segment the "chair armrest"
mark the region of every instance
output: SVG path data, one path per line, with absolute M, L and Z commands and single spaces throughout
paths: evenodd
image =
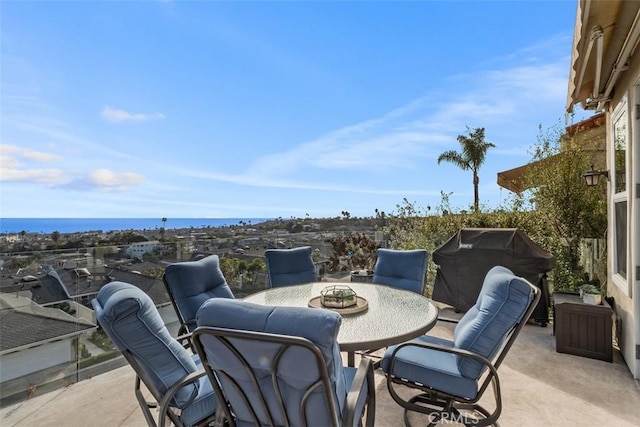
M 367 414 L 365 426 L 373 427 L 375 417 L 375 386 L 373 365 L 370 359 L 366 358 L 362 358 L 358 367 L 352 384 L 347 396 L 343 416 L 343 425 L 356 427 L 360 425 L 362 416 L 366 407 Z
M 176 393 L 183 387 L 188 384 L 198 381 L 202 376 L 206 376 L 206 372 L 203 368 L 197 371 L 187 375 L 170 387 L 165 394 L 160 402 L 159 414 L 160 422 L 160 427 L 164 427 L 166 418 L 166 414 L 169 409 L 170 403 Z

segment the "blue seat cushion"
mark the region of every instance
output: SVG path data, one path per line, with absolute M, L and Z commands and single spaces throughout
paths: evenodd
M 534 296 L 530 285 L 523 279 L 515 276 L 511 271 L 504 267 L 496 266 L 486 274 L 482 288 L 475 305 L 468 310 L 456 327 L 454 334 L 454 347 L 484 356 L 491 361 L 502 347 L 508 335 L 515 325 L 521 321 Z M 471 379 L 477 379 L 485 369 L 481 362 L 468 358 L 459 358 L 458 366 L 462 375 Z
M 399 378 L 405 379 L 457 396 L 468 399 L 475 399 L 478 392 L 477 381 L 463 376 L 459 370 L 459 356 L 450 353 L 414 346 L 406 346 L 399 350 L 396 355 L 393 372 L 389 372 L 391 355 L 397 346 L 390 346 L 386 351 L 381 363 L 381 367 L 385 373 L 390 373 Z M 410 342 L 432 344 L 453 348 L 453 342 L 445 339 L 424 335 L 413 340 Z

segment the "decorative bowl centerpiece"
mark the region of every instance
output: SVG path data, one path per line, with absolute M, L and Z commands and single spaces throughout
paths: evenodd
M 321 292 L 321 305 L 326 307 L 335 308 L 345 308 L 357 305 L 357 296 L 354 290 L 345 285 L 333 285 L 324 288 Z

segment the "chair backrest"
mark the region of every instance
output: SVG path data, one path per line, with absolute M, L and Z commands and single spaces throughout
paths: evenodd
M 269 280 L 270 288 L 315 282 L 317 278 L 315 266 L 312 257 L 312 248 L 307 246 L 290 249 L 269 249 L 265 251 L 265 258 Z
M 374 270 L 372 282 L 376 284 L 380 284 L 413 291 L 420 294 L 424 294 L 425 279 L 428 263 L 428 253 L 425 249 L 407 250 L 396 250 L 380 248 L 377 251 L 377 259 Z
M 269 307 L 238 300 L 213 299 L 206 302 L 199 311 L 197 317 L 198 328 L 194 332 L 193 338 L 195 346 L 211 378 L 218 378 L 219 384 L 213 381 L 217 396 L 224 396 L 231 408 L 238 426 L 269 425 L 318 425 L 335 426 L 340 425 L 347 392 L 341 356 L 336 340 L 342 318 L 336 312 L 303 307 Z
M 535 307 L 540 295 L 540 290 L 524 279 L 516 276 L 507 268 L 500 266 L 495 266 L 487 273 L 475 305 L 469 309 L 456 326 L 454 333 L 454 347 L 466 350 L 483 356 L 491 361 L 498 360 L 493 364 L 497 368 L 522 327 Z M 479 378 L 483 371 L 483 367 L 480 362 L 469 358 L 459 357 L 458 362 L 458 367 L 462 375 L 468 378 L 475 379 Z
M 220 268 L 218 255 L 211 255 L 199 260 L 174 263 L 166 266 L 163 278 L 166 288 L 180 321 L 186 330 L 180 332 L 192 332 L 195 328 L 195 318 L 197 311 L 206 300 L 216 297 L 223 298 L 235 298 L 226 281 Z
M 164 396 L 169 388 L 189 374 L 197 370 L 196 365 L 189 353 L 170 335 L 150 297 L 137 287 L 123 282 L 111 282 L 101 288 L 92 303 L 98 322 L 119 350 L 123 352 L 138 375 L 158 401 Z M 190 402 L 197 393 L 196 385 L 191 384 L 183 387 L 175 396 L 173 405 L 181 409 Z

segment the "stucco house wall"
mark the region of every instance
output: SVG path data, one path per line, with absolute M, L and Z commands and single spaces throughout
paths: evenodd
M 613 171 L 612 146 L 614 142 L 612 128 L 613 124 L 611 119 L 621 101 L 626 97 L 628 109 L 629 143 L 627 147 L 627 154 L 630 158 L 631 169 L 627 175 L 628 207 L 627 213 L 628 223 L 628 229 L 627 280 L 623 281 L 612 272 L 613 268 L 609 268 L 608 279 L 608 294 L 615 299 L 619 330 L 616 331 L 619 347 L 626 362 L 635 378 L 640 378 L 640 362 L 637 358 L 636 349 L 640 342 L 640 320 L 637 315 L 640 311 L 640 283 L 637 276 L 637 268 L 640 264 L 640 216 L 638 198 L 638 183 L 640 172 L 640 157 L 638 153 L 640 141 L 640 120 L 636 119 L 638 104 L 640 104 L 640 54 L 636 51 L 630 58 L 629 67 L 620 78 L 615 86 L 614 93 L 607 109 L 608 124 L 607 141 L 607 169 Z M 609 188 L 609 230 L 613 231 L 615 225 L 613 221 L 613 204 L 611 200 L 611 188 Z M 613 248 L 615 244 L 613 232 L 608 232 L 608 247 Z M 615 261 L 613 250 L 608 250 L 608 265 L 613 266 Z
M 640 2 L 623 0 L 576 0 L 577 7 L 568 90 L 567 113 L 573 111 L 574 105 L 580 105 L 589 110 L 606 111 L 607 135 L 606 169 L 608 173 L 607 193 L 608 211 L 607 256 L 607 291 L 615 300 L 618 346 L 634 378 L 640 379 L 640 203 L 640 158 L 639 154 L 640 134 L 640 27 Z M 616 164 L 616 157 L 621 160 L 622 146 L 616 154 L 616 138 L 624 143 L 626 164 Z M 621 171 L 626 181 L 624 186 L 620 177 Z
M 73 343 L 73 338 L 67 338 L 7 354 L 1 356 L 2 361 L 0 364 L 0 383 L 7 381 L 55 366 L 68 363 L 75 361 L 75 353 Z

